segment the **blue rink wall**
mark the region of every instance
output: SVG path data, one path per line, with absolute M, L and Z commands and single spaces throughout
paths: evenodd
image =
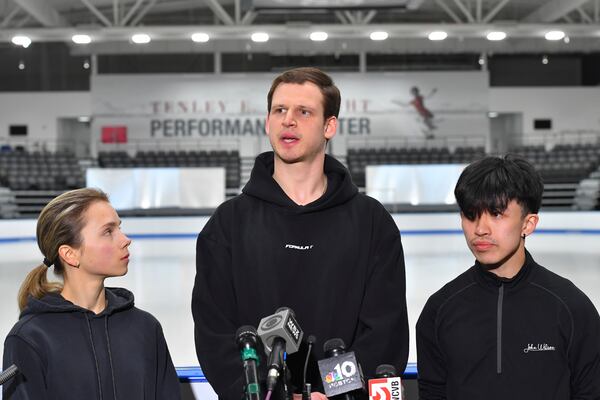
M 166 218 L 124 218 L 122 228 L 133 240 L 129 270 L 125 277 L 107 279 L 106 286 L 122 286 L 134 291 L 137 306 L 152 313 L 161 323 L 175 364 L 183 384 L 186 399 L 217 399 L 197 367 L 193 336 L 193 324 L 190 307 L 191 293 L 195 272 L 195 239 L 209 217 L 170 217 Z M 401 232 L 405 254 L 407 291 L 410 331 L 410 351 L 409 362 L 416 362 L 414 325 L 428 297 L 446 283 L 472 265 L 473 258 L 466 246 L 460 227 L 459 213 L 434 213 L 430 214 L 395 214 L 394 218 Z M 537 231 L 527 239 L 527 247 L 539 263 L 572 281 L 590 297 L 596 308 L 600 308 L 600 212 L 542 212 Z M 16 298 L 19 286 L 27 273 L 41 262 L 42 257 L 35 241 L 35 220 L 0 220 L 0 338 L 4 338 L 18 317 Z

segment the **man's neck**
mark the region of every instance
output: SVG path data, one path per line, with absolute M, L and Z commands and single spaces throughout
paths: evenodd
M 325 192 L 327 188 L 327 178 L 324 172 L 324 153 L 322 157 L 318 157 L 310 162 L 302 162 L 287 164 L 275 156 L 274 169 L 273 177 L 289 198 L 295 203 L 299 205 L 306 205 L 320 198 Z

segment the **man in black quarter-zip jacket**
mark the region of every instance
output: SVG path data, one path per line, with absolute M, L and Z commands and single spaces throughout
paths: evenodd
M 468 166 L 460 176 L 454 192 L 461 212 L 462 227 L 468 246 L 476 259 L 475 265 L 431 296 L 423 309 L 417 324 L 417 343 L 420 399 L 454 399 L 467 400 L 478 399 L 577 400 L 600 399 L 600 319 L 597 311 L 587 296 L 570 282 L 537 264 L 525 248 L 525 238 L 535 230 L 543 189 L 541 177 L 528 162 L 520 158 L 508 156 L 503 158 L 487 157 Z

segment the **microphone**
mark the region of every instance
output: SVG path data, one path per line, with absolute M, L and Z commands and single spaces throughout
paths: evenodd
M 369 386 L 369 400 L 401 400 L 404 398 L 402 389 L 401 380 L 394 366 L 387 364 L 383 364 L 376 367 L 375 379 L 370 379 L 368 384 Z
M 302 396 L 302 400 L 311 400 L 311 395 L 312 387 L 310 383 L 307 383 L 307 369 L 312 347 L 316 341 L 316 337 L 313 335 L 309 335 L 307 339 L 308 348 L 303 371 L 303 383 Z
M 283 369 L 284 363 L 284 353 L 292 354 L 298 351 L 303 336 L 303 332 L 296 320 L 294 312 L 290 308 L 282 307 L 277 310 L 274 314 L 264 318 L 259 322 L 258 333 L 264 345 L 266 351 L 268 355 L 267 391 L 272 392 Z
M 11 379 L 18 373 L 18 368 L 13 364 L 10 366 L 0 374 L 0 386 L 2 385 Z
M 260 387 L 258 377 L 257 366 L 259 362 L 259 358 L 256 350 L 258 342 L 257 330 L 252 326 L 247 325 L 239 328 L 236 333 L 236 343 L 240 351 L 243 364 L 245 383 L 244 391 L 246 400 L 260 400 Z
M 363 389 L 364 384 L 361 370 L 354 352 L 346 352 L 345 344 L 343 340 L 339 338 L 335 338 L 326 341 L 323 348 L 326 358 L 318 361 L 318 365 L 326 396 L 331 399 L 342 399 L 347 400 L 356 398 L 359 391 Z

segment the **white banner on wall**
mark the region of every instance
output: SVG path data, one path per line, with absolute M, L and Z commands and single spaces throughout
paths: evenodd
M 126 126 L 128 140 L 168 139 L 172 140 L 245 138 L 263 136 L 267 104 L 266 97 L 274 74 L 236 74 L 228 75 L 102 75 L 92 77 L 92 93 L 93 131 L 99 138 L 104 127 Z M 407 137 L 488 136 L 489 126 L 487 115 L 489 99 L 488 76 L 486 72 L 461 72 L 371 73 L 367 74 L 351 73 L 331 74 L 341 91 L 342 97 L 338 135 L 350 137 L 389 136 Z
M 86 172 L 86 186 L 101 189 L 109 195 L 111 203 L 117 210 L 146 209 L 159 208 L 215 208 L 225 200 L 225 169 L 220 167 L 213 168 L 88 168 Z

